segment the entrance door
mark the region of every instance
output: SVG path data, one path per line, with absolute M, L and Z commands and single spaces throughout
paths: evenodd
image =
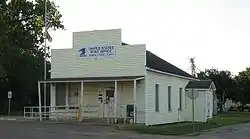
M 104 108 L 104 117 L 110 117 L 114 116 L 114 89 L 105 89 L 104 92 L 104 102 L 103 100 Z
M 66 93 L 65 89 L 66 91 L 66 87 L 65 83 L 57 83 L 56 86 L 56 97 L 55 95 L 56 99 L 55 97 L 56 101 L 56 106 L 65 106 L 66 102 L 65 99 L 66 101 L 65 97 L 66 99 Z

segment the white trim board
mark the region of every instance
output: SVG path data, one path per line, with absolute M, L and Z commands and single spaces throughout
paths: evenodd
M 195 80 L 199 81 L 199 79 L 195 79 L 190 77 L 187 77 L 183 76 L 170 73 L 165 72 L 158 70 L 153 69 L 148 67 L 146 67 L 146 70 L 158 73 L 167 75 L 176 77 L 190 80 Z
M 109 82 L 122 81 L 126 81 L 141 80 L 146 78 L 144 77 L 139 77 L 141 78 L 129 79 L 119 79 L 105 80 L 83 80 L 85 79 L 81 80 L 72 80 L 58 81 L 38 81 L 38 83 L 58 83 L 69 82 L 67 83 L 72 82 L 80 82 L 78 83 L 83 82 L 85 83 L 90 82 Z

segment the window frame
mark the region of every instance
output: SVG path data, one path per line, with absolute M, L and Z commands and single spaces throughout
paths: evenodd
M 171 94 L 172 90 L 172 86 L 168 86 L 168 110 L 169 112 L 172 111 L 171 98 L 172 100 Z
M 179 110 L 182 111 L 183 109 L 183 88 L 179 88 Z
M 159 103 L 160 105 L 159 98 L 160 98 L 159 95 L 159 87 L 160 89 L 159 84 L 155 84 L 155 112 L 159 112 L 160 110 L 160 108 Z

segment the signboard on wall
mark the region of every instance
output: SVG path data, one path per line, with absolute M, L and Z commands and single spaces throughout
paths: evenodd
M 82 58 L 95 58 L 93 59 L 102 58 L 115 57 L 116 51 L 115 46 L 109 45 L 91 45 L 93 46 L 88 46 L 82 47 L 79 51 L 80 54 L 78 55 Z

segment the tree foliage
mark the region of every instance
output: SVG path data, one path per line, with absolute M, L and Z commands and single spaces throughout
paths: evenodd
M 239 100 L 243 105 L 249 103 L 250 101 L 250 68 L 245 68 L 247 69 L 241 72 L 239 72 L 239 75 L 235 77 L 235 79 L 238 89 L 237 96 L 237 100 Z
M 235 101 L 240 102 L 242 105 L 243 106 L 250 103 L 250 68 L 246 68 L 246 70 L 239 72 L 240 73 L 236 76 L 232 76 L 231 72 L 229 71 L 221 71 L 214 69 L 206 69 L 205 72 L 201 72 L 197 74 L 197 77 L 200 79 L 212 79 L 214 82 L 217 90 L 216 91 L 217 97 L 220 101 L 220 107 L 222 107 L 222 105 L 225 101 L 227 99 L 231 99 Z
M 227 98 L 231 99 L 235 99 L 234 93 L 235 95 L 236 86 L 235 82 L 230 71 L 228 71 L 224 70 L 220 71 L 216 69 L 206 69 L 205 72 L 202 72 L 198 73 L 197 77 L 200 79 L 209 79 L 213 80 L 214 83 L 216 87 L 216 92 L 217 98 L 220 102 L 219 105 L 222 109 L 223 104 Z
M 13 98 L 14 108 L 18 108 L 22 109 L 24 105 L 35 105 L 37 102 L 37 81 L 42 79 L 43 75 L 43 70 L 44 66 L 43 62 L 45 57 L 45 53 L 43 47 L 44 39 L 43 35 L 45 14 L 44 12 L 45 2 L 44 0 L 37 0 L 33 1 L 27 0 L 1 0 L 0 3 L 0 80 L 0 107 L 5 108 L 7 100 L 7 91 L 10 90 L 13 92 Z M 49 16 L 49 21 L 51 24 L 50 29 L 54 30 L 59 29 L 64 29 L 61 19 L 62 16 L 54 2 L 47 0 L 47 4 Z M 47 63 L 48 67 L 46 72 L 48 72 L 50 65 L 49 61 Z M 3 109 L 0 109 L 0 112 L 7 112 Z M 47 58 L 50 55 L 46 55 Z

